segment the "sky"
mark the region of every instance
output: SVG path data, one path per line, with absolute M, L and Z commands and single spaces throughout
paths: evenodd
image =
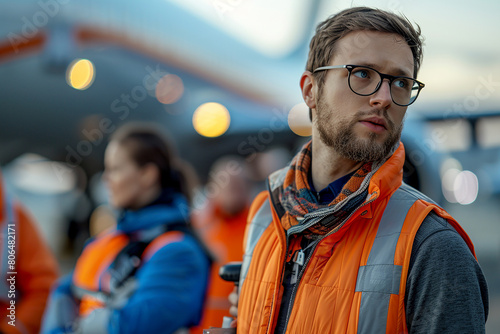
M 425 39 L 424 50 L 424 60 L 418 78 L 427 85 L 419 98 L 419 105 L 470 111 L 500 110 L 500 45 L 497 41 L 500 30 L 500 21 L 497 16 L 500 11 L 500 1 L 490 0 L 468 1 L 461 0 L 453 1 L 448 0 L 442 1 L 429 0 L 411 1 L 396 0 L 334 1 L 329 0 L 320 2 L 318 14 L 314 20 L 316 23 L 345 8 L 365 5 L 404 14 L 410 21 L 415 22 L 420 26 Z M 270 57 L 284 57 L 300 43 L 305 35 L 311 36 L 313 28 L 308 22 L 310 6 L 313 1 L 295 0 L 167 0 L 185 8 Z

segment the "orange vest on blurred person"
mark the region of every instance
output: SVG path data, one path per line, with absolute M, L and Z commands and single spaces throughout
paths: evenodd
M 203 329 L 207 329 L 211 327 L 221 327 L 224 316 L 230 316 L 229 311 L 230 305 L 228 301 L 228 295 L 234 290 L 234 283 L 223 281 L 219 276 L 219 270 L 221 266 L 233 261 L 241 261 L 243 254 L 243 242 L 248 213 L 248 207 L 234 216 L 227 216 L 222 211 L 217 208 L 211 208 L 210 213 L 204 212 L 193 216 L 193 223 L 196 229 L 201 233 L 202 237 L 216 258 L 212 268 L 207 298 L 204 313 L 201 324 L 197 328 L 192 330 L 191 333 L 201 333 Z
M 73 276 L 74 292 L 80 300 L 79 313 L 80 317 L 84 317 L 90 314 L 94 309 L 104 307 L 106 303 L 102 291 L 109 292 L 112 290 L 110 286 L 110 274 L 108 270 L 110 266 L 119 254 L 130 242 L 129 237 L 124 233 L 113 229 L 101 233 L 94 241 L 87 245 L 77 262 Z M 145 262 L 159 249 L 171 242 L 179 241 L 183 237 L 183 233 L 179 231 L 168 231 L 158 236 L 149 243 L 142 253 L 141 262 Z
M 52 285 L 58 277 L 58 265 L 53 255 L 45 243 L 32 219 L 18 203 L 12 203 L 4 191 L 1 179 L 0 182 L 0 269 L 1 273 L 0 292 L 0 333 L 38 333 L 46 302 Z

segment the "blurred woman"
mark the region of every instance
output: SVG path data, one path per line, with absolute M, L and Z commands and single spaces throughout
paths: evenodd
M 188 208 L 186 183 L 176 166 L 176 160 L 166 141 L 156 129 L 144 125 L 129 125 L 120 129 L 113 135 L 105 153 L 105 177 L 109 190 L 111 204 L 122 211 L 116 227 L 99 235 L 86 246 L 77 262 L 74 272 L 57 287 L 52 295 L 42 332 L 47 333 L 61 333 L 75 331 L 81 333 L 171 333 L 192 327 L 200 321 L 210 266 L 209 255 L 187 222 Z

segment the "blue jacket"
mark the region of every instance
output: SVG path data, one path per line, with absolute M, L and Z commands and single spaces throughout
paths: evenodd
M 69 278 L 63 279 L 52 295 L 45 316 L 42 333 L 63 333 L 74 330 L 76 325 L 82 333 L 172 333 L 181 328 L 187 328 L 195 325 L 200 321 L 207 285 L 210 263 L 208 256 L 198 241 L 188 233 L 182 233 L 180 238 L 156 244 L 160 247 L 146 249 L 142 263 L 135 273 L 133 292 L 121 301 L 114 300 L 113 303 L 106 303 L 106 307 L 97 309 L 85 318 L 78 319 L 77 305 L 60 307 L 60 300 L 69 300 L 68 295 L 76 292 L 73 285 L 78 268 Z M 148 238 L 148 235 L 160 235 L 163 228 L 184 222 L 187 215 L 187 204 L 181 195 L 168 196 L 169 200 L 154 204 L 137 211 L 128 211 L 123 213 L 118 223 L 117 229 L 114 233 L 127 235 L 130 240 Z M 99 276 L 99 291 L 107 291 L 105 277 L 110 270 L 110 266 Z M 83 258 L 87 249 L 99 241 L 98 237 L 86 246 L 79 261 Z M 101 257 L 95 261 L 104 261 Z

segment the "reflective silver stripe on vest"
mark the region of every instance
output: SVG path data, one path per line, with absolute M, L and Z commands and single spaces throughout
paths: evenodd
M 272 221 L 272 213 L 269 198 L 267 198 L 263 203 L 255 215 L 250 225 L 249 229 L 247 233 L 247 241 L 245 251 L 243 257 L 243 261 L 240 274 L 240 278 L 239 285 L 241 289 L 248 272 L 250 263 L 253 255 L 253 252 L 257 243 L 265 230 L 266 230 Z
M 391 294 L 399 294 L 402 266 L 394 265 L 394 260 L 397 242 L 398 242 L 405 218 L 409 210 L 418 198 L 410 190 L 411 188 L 403 184 L 390 198 L 382 216 L 375 240 L 369 254 L 366 266 L 360 266 L 355 291 L 362 292 L 357 333 L 386 333 L 386 329 L 390 298 Z
M 15 240 L 14 246 L 16 250 L 15 256 L 17 260 L 17 249 L 16 245 L 19 243 L 17 231 L 19 227 L 15 221 L 13 205 L 11 201 L 7 196 L 4 190 L 3 197 L 4 195 L 4 203 L 3 203 L 6 214 L 5 218 L 0 224 L 0 238 L 1 252 L 0 254 L 1 258 L 0 262 L 1 262 L 0 274 L 3 280 L 0 283 L 0 300 L 8 302 L 11 300 L 8 298 L 9 286 L 7 279 L 7 273 L 13 271 L 8 268 L 9 253 L 8 234 L 8 224 L 15 224 L 13 229 L 16 233 L 14 234 Z

